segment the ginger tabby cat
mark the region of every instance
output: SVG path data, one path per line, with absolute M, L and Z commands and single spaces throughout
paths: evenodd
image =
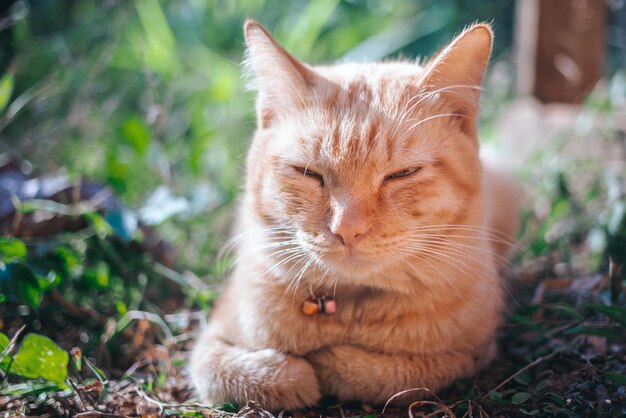
M 255 400 L 269 410 L 294 409 L 317 404 L 323 394 L 380 405 L 400 391 L 424 387 L 434 391 L 475 372 L 492 360 L 496 350 L 494 338 L 504 301 L 498 270 L 518 227 L 518 189 L 508 174 L 481 165 L 476 129 L 481 81 L 491 52 L 492 32 L 488 24 L 470 26 L 434 58 L 422 65 L 413 62 L 351 63 L 315 67 L 299 62 L 279 46 L 259 23 L 249 20 L 244 26 L 249 65 L 256 78 L 258 126 L 247 159 L 245 191 L 237 219 L 236 266 L 192 354 L 189 373 L 201 399 L 212 402 Z M 401 401 L 413 400 L 417 393 L 408 393 Z

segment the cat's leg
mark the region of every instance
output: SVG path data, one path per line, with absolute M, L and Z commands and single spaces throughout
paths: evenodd
M 206 334 L 201 342 L 197 344 L 191 356 L 189 371 L 193 383 L 201 399 L 216 404 L 227 402 L 235 402 L 245 404 L 250 400 L 254 400 L 267 410 L 297 409 L 316 404 L 321 397 L 316 376 L 312 365 L 302 358 L 279 352 L 273 349 L 250 350 L 213 340 Z
M 419 389 L 424 387 L 433 392 L 448 385 L 458 378 L 471 375 L 492 359 L 495 354 L 495 343 L 491 342 L 480 350 L 473 352 L 447 352 L 430 355 L 406 355 L 371 352 L 354 346 L 344 345 L 321 349 L 308 355 L 307 358 L 315 368 L 322 393 L 336 396 L 342 401 L 359 400 L 373 404 L 384 404 L 393 396 L 404 391 L 410 391 L 405 395 L 394 398 L 394 403 L 406 404 L 426 396 L 429 392 Z

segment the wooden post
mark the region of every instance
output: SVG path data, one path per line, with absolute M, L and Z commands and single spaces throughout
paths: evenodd
M 606 15 L 607 9 L 605 0 L 517 0 L 517 21 L 516 36 L 517 48 L 518 92 L 522 95 L 532 95 L 544 102 L 580 103 L 593 88 L 603 74 L 605 50 Z

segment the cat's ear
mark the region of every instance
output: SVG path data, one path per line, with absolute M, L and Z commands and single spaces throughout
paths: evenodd
M 455 112 L 459 112 L 465 118 L 472 119 L 476 117 L 479 107 L 480 87 L 489 59 L 492 47 L 493 33 L 491 27 L 487 24 L 476 24 L 466 29 L 428 63 L 425 74 L 420 82 L 421 87 L 429 91 L 436 92 L 452 107 Z
M 247 57 L 246 62 L 254 74 L 255 87 L 258 91 L 257 110 L 261 127 L 268 127 L 278 114 L 291 108 L 304 104 L 311 91 L 311 87 L 318 81 L 318 77 L 312 70 L 285 51 L 271 36 L 262 25 L 253 20 L 249 19 L 244 23 L 244 35 L 247 48 Z

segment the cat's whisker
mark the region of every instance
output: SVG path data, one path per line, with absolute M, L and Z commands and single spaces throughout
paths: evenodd
M 506 236 L 507 235 L 498 230 L 494 228 L 482 226 L 478 226 L 465 224 L 431 224 L 427 225 L 424 225 L 412 227 L 411 230 L 416 230 L 432 228 L 448 229 L 453 228 L 459 228 L 470 229 L 485 232 L 492 232 L 498 235 Z
M 440 118 L 447 117 L 458 117 L 469 118 L 468 116 L 460 113 L 444 113 L 442 114 L 438 114 L 427 117 L 419 120 L 415 123 L 405 130 L 405 132 L 410 132 L 417 127 L 422 124 L 429 121 Z
M 456 280 L 448 274 L 444 273 L 439 267 L 445 267 L 457 272 L 461 275 L 465 275 L 469 272 L 480 272 L 475 266 L 470 266 L 467 262 L 456 259 L 447 254 L 430 250 L 424 250 L 420 253 L 411 253 L 406 256 L 425 262 L 438 273 L 440 279 L 445 281 L 446 286 L 454 287 L 458 287 L 458 284 Z M 409 262 L 407 263 L 416 273 L 418 272 L 417 267 L 415 264 Z M 432 280 L 428 280 L 427 283 L 432 283 Z M 440 263 L 438 268 L 438 263 Z
M 460 249 L 443 248 L 437 245 L 432 245 L 426 242 L 423 242 L 408 248 L 417 253 L 427 253 L 431 255 L 437 255 L 444 257 L 454 265 L 454 263 L 462 263 L 469 271 L 479 272 L 480 270 L 472 265 L 471 262 L 477 263 L 477 264 L 493 274 L 497 274 L 497 269 L 492 265 L 488 264 L 482 260 L 472 257 L 472 254 Z
M 472 225 L 447 225 L 436 225 L 420 226 L 411 228 L 411 231 L 421 231 L 433 229 L 438 231 L 453 230 L 463 230 L 479 232 L 486 234 L 491 237 L 496 237 L 509 242 L 513 244 L 514 242 L 509 236 L 501 232 L 491 228 L 471 226 Z
M 243 232 L 236 235 L 232 237 L 227 241 L 219 252 L 217 258 L 219 260 L 223 258 L 238 242 L 244 239 L 254 237 L 258 235 L 263 236 L 267 236 L 268 239 L 273 238 L 280 238 L 280 234 L 287 234 L 295 232 L 288 228 L 275 226 L 277 227 L 268 227 L 255 229 Z
M 456 251 L 452 250 L 448 247 L 444 249 L 437 248 L 428 250 L 431 257 L 437 257 L 433 251 L 443 256 L 446 251 L 458 256 L 462 256 L 468 254 L 464 251 Z M 499 276 L 499 272 L 492 266 L 487 265 L 487 264 L 479 259 L 473 259 L 473 261 L 477 261 L 481 266 L 491 272 L 497 276 Z M 520 304 L 517 301 L 516 295 L 514 295 L 509 287 L 503 285 L 502 287 L 512 301 L 513 300 L 516 304 Z M 459 259 L 452 258 L 452 260 L 448 260 L 447 259 L 446 264 L 452 265 L 456 261 L 460 261 Z M 461 261 L 466 268 L 472 267 L 466 263 Z M 462 270 L 458 270 L 462 273 L 466 272 Z M 451 261 L 449 264 L 447 261 Z M 502 266 L 499 267 L 502 268 Z
M 481 91 L 483 89 L 479 86 L 471 85 L 450 85 L 437 89 L 419 93 L 411 98 L 407 102 L 398 113 L 397 120 L 394 131 L 394 136 L 397 132 L 397 128 L 403 124 L 408 116 L 410 115 L 417 106 L 427 100 L 431 99 L 439 93 L 443 92 L 447 92 L 455 94 L 464 95 L 464 94 L 453 90 L 463 88 Z M 415 98 L 419 99 L 407 109 L 407 107 Z
M 479 270 L 472 266 L 467 262 L 455 258 L 446 253 L 446 251 L 460 257 L 467 254 L 464 252 L 454 251 L 450 251 L 450 247 L 443 250 L 439 248 L 431 249 L 425 249 L 427 246 L 423 246 L 421 250 L 423 252 L 428 253 L 429 257 L 440 260 L 446 265 L 454 268 L 462 274 L 467 274 L 467 269 L 479 272 Z M 479 260 L 474 259 L 473 261 L 478 261 L 479 265 L 496 275 L 498 275 L 493 266 L 490 266 Z M 516 297 L 507 286 L 502 286 L 510 298 L 517 303 Z M 413 253 L 412 256 L 421 259 L 422 261 L 426 261 L 426 257 L 420 257 L 419 253 Z M 465 270 L 456 264 L 460 262 L 465 268 Z
M 469 261 L 476 262 L 484 268 L 493 273 L 497 273 L 497 267 L 479 258 L 475 258 L 476 254 L 473 252 L 474 248 L 471 247 L 467 248 L 460 248 L 447 244 L 424 241 L 425 242 L 420 242 L 415 245 L 415 248 L 425 250 L 429 250 L 444 254 L 448 256 L 457 255 L 455 256 L 461 257 Z M 453 257 L 450 257 L 454 260 L 461 261 Z M 473 250 L 469 251 L 469 249 Z
M 294 279 L 287 288 L 289 290 L 295 282 L 295 284 L 293 287 L 293 295 L 292 304 L 294 304 L 296 300 L 297 296 L 297 290 L 299 286 L 301 280 L 304 275 L 314 261 L 314 257 L 311 254 L 307 255 L 307 260 L 308 260 Z
M 306 256 L 306 254 L 299 252 L 294 254 L 290 255 L 284 259 L 280 260 L 274 264 L 269 268 L 261 275 L 258 277 L 261 278 L 265 276 L 273 271 L 279 267 L 280 267 L 289 262 L 299 258 L 302 257 Z
M 456 239 L 470 239 L 475 241 L 480 239 L 470 236 L 455 235 L 433 234 L 421 234 L 419 238 L 413 238 L 418 240 L 429 239 L 442 245 L 454 245 L 454 246 L 466 248 L 471 250 L 475 250 L 490 254 L 497 258 L 498 261 L 504 263 L 508 263 L 509 259 L 499 254 L 492 248 L 487 248 L 475 245 L 471 245 L 464 243 L 456 241 Z M 411 238 L 407 239 L 410 243 Z
M 445 280 L 449 284 L 454 286 L 454 284 L 434 263 L 425 256 L 421 254 L 410 254 L 410 256 L 416 258 L 421 261 L 427 264 L 438 273 L 439 277 Z M 409 261 L 411 260 L 405 260 L 405 264 L 411 268 L 416 275 L 421 279 L 424 283 L 425 281 L 421 273 L 417 268 L 416 264 Z M 409 254 L 406 255 L 409 256 Z

